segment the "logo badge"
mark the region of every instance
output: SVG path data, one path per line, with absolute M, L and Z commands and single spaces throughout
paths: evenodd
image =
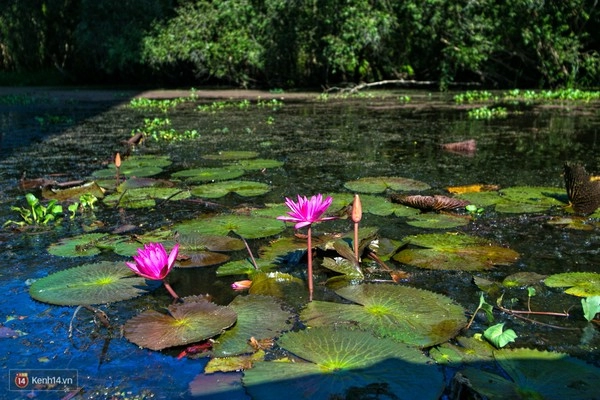
M 19 373 L 16 373 L 14 380 L 15 385 L 19 388 L 23 389 L 27 387 L 29 383 L 29 377 L 27 372 L 23 372 Z

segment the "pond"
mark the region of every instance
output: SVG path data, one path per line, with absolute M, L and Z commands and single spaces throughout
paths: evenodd
M 549 376 L 577 370 L 580 380 L 575 383 L 583 399 L 600 368 L 598 322 L 585 319 L 581 301 L 592 294 L 567 295 L 564 285 L 551 286 L 543 281 L 549 276 L 567 272 L 596 273 L 600 264 L 597 213 L 579 218 L 568 209 L 563 172 L 565 162 L 584 165 L 589 172 L 599 172 L 600 118 L 598 102 L 552 101 L 542 103 L 504 98 L 496 101 L 508 112 L 501 118 L 474 118 L 468 111 L 491 103 L 456 103 L 454 94 L 399 90 L 346 95 L 193 90 L 162 92 L 26 89 L 6 91 L 0 94 L 0 223 L 10 222 L 0 232 L 1 255 L 3 260 L 0 335 L 3 382 L 12 384 L 17 373 L 77 374 L 76 382 L 65 391 L 52 391 L 48 382 L 19 391 L 8 385 L 0 387 L 3 398 L 151 399 L 376 398 L 401 398 L 400 389 L 414 398 L 473 398 L 477 392 L 496 399 L 516 393 L 566 393 L 519 370 L 538 369 Z M 69 275 L 54 290 L 44 279 L 73 268 L 121 268 L 147 242 L 180 243 L 179 258 L 167 280 L 178 295 L 190 300 L 175 304 L 160 282 L 137 283 L 141 292 L 123 301 L 78 301 Z M 334 199 L 326 214 L 340 218 L 313 224 L 315 299 L 308 305 L 306 262 L 306 227 L 297 231 L 275 218 L 286 213 L 284 199 L 321 193 Z M 16 207 L 27 208 L 26 193 L 32 193 L 46 205 L 52 193 L 92 182 L 104 187 L 94 204 L 67 211 L 74 199 L 58 201 L 64 207 L 59 219 L 32 227 L 24 222 Z M 212 333 L 171 347 L 156 344 L 169 334 L 138 321 L 143 314 L 153 325 L 177 325 L 163 320 L 171 314 L 181 326 L 195 312 L 195 302 L 211 309 L 218 322 Z M 427 213 L 398 203 L 409 194 L 461 199 L 476 205 L 470 212 L 463 206 Z M 348 261 L 354 225 L 345 211 L 359 192 L 363 205 L 361 244 L 365 245 L 358 270 Z M 500 322 L 517 337 L 495 349 L 475 337 Z M 245 329 L 241 352 L 224 349 L 237 320 L 238 330 Z M 212 349 L 224 362 L 213 368 L 241 371 L 204 374 Z M 472 367 L 495 374 L 502 389 L 489 389 Z M 437 321 L 426 335 L 411 330 L 429 317 Z M 380 317 L 372 333 L 359 306 Z M 231 283 L 252 278 L 251 292 L 232 290 Z M 585 276 L 588 291 L 600 292 L 593 274 Z M 254 270 L 245 242 L 262 270 L 261 274 Z M 146 136 L 142 142 L 127 143 L 139 131 Z M 529 385 L 510 384 L 522 373 Z M 116 152 L 124 159 L 117 178 Z M 130 102 L 134 97 L 158 99 L 154 102 Z M 367 365 L 349 359 L 362 357 L 363 348 Z M 260 340 L 248 348 L 245 343 L 253 336 Z M 456 152 L 443 145 L 462 143 Z M 158 195 L 147 187 L 158 187 L 166 193 Z M 533 354 L 509 349 L 536 349 Z M 223 245 L 223 236 L 236 242 Z

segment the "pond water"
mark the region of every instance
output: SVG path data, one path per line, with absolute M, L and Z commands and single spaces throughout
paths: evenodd
M 100 220 L 99 232 L 111 232 L 125 225 L 135 227 L 128 234 L 138 234 L 227 208 L 254 207 L 283 202 L 284 198 L 321 193 L 352 193 L 344 184 L 365 177 L 403 177 L 425 182 L 432 188 L 423 193 L 448 195 L 446 187 L 476 184 L 564 188 L 562 172 L 565 161 L 582 163 L 591 172 L 599 172 L 600 118 L 598 103 L 564 103 L 510 106 L 506 119 L 471 120 L 466 112 L 477 105 L 455 105 L 452 93 L 440 94 L 414 91 L 380 92 L 352 97 L 247 93 L 250 107 L 239 106 L 241 99 L 224 92 L 222 100 L 195 91 L 196 98 L 164 113 L 132 109 L 128 104 L 135 91 L 87 93 L 48 91 L 6 95 L 0 109 L 0 223 L 20 217 L 10 206 L 25 206 L 24 191 L 19 188 L 19 179 L 44 178 L 61 182 L 93 179 L 92 174 L 112 163 L 115 152 L 124 152 L 132 131 L 144 125 L 144 118 L 169 118 L 175 131 L 197 130 L 199 138 L 166 143 L 148 139 L 133 150 L 133 154 L 168 155 L 172 162 L 157 178 L 168 178 L 174 171 L 219 165 L 205 156 L 228 151 L 254 151 L 261 158 L 281 161 L 280 167 L 247 171 L 243 179 L 269 184 L 269 193 L 248 198 L 233 194 L 217 199 L 192 198 L 140 209 L 119 209 L 100 204 L 94 210 L 45 230 L 18 230 L 7 227 L 0 231 L 2 268 L 0 282 L 4 294 L 0 300 L 0 355 L 4 383 L 11 369 L 76 369 L 81 390 L 74 398 L 173 399 L 206 398 L 196 384 L 190 393 L 190 383 L 202 373 L 206 359 L 176 358 L 181 349 L 160 351 L 143 349 L 121 337 L 119 326 L 142 310 L 165 308 L 170 299 L 163 289 L 133 300 L 97 306 L 110 317 L 111 328 L 104 327 L 89 310 L 35 302 L 29 295 L 29 284 L 52 273 L 91 262 L 130 260 L 110 252 L 88 257 L 61 257 L 49 254 L 47 248 L 62 238 L 78 235 Z M 597 272 L 600 264 L 598 228 L 592 224 L 590 230 L 576 230 L 548 223 L 553 216 L 570 216 L 560 206 L 538 213 L 501 213 L 490 207 L 467 225 L 449 229 L 425 229 L 406 224 L 406 218 L 365 213 L 362 225 L 379 227 L 378 236 L 396 240 L 423 233 L 461 232 L 481 237 L 520 253 L 518 261 L 483 271 L 455 271 L 418 268 L 391 260 L 386 263 L 411 275 L 403 284 L 444 294 L 462 306 L 469 315 L 478 307 L 481 289 L 472 281 L 474 276 L 498 282 L 519 271 L 547 275 L 565 272 Z M 570 312 L 570 317 L 530 316 L 541 324 L 495 311 L 496 322 L 503 322 L 519 336 L 510 346 L 562 351 L 600 366 L 598 325 L 588 325 L 582 315 L 580 299 L 540 284 L 530 302 L 532 311 Z M 216 278 L 216 266 L 174 270 L 171 283 L 181 296 L 209 294 L 215 303 L 224 305 L 240 294 L 229 289 L 230 283 L 244 276 Z M 66 395 L 42 391 L 8 392 L 2 383 L 3 398 L 59 398 Z M 441 144 L 475 139 L 477 150 L 469 155 L 445 151 Z M 516 299 L 515 309 L 527 309 L 528 293 L 525 287 L 505 289 L 504 300 Z M 349 231 L 352 225 L 347 219 L 314 226 L 317 233 L 329 230 Z M 316 300 L 335 297 L 323 284 L 324 272 L 317 272 Z M 232 384 L 230 393 L 216 398 L 249 399 L 239 384 Z M 481 316 L 464 335 L 471 336 L 489 325 Z M 211 105 L 216 101 L 227 102 L 230 106 L 199 112 L 197 105 Z M 274 237 L 248 241 L 254 253 Z M 263 100 L 274 98 L 280 102 L 257 107 L 258 95 Z M 231 253 L 232 260 L 247 258 L 246 250 Z M 304 279 L 301 269 L 288 271 Z M 393 190 L 376 195 L 389 197 Z

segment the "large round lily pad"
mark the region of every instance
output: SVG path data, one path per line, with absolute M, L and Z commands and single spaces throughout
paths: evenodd
M 68 257 L 93 256 L 98 254 L 101 252 L 101 248 L 105 248 L 106 245 L 100 244 L 114 238 L 111 235 L 103 233 L 89 233 L 87 234 L 83 234 L 72 237 L 60 239 L 59 242 L 51 244 L 48 248 L 48 252 L 53 255 L 57 256 Z
M 249 159 L 257 157 L 259 153 L 252 151 L 223 151 L 213 154 L 209 154 L 202 156 L 203 159 L 216 160 L 234 160 Z
M 207 182 L 234 179 L 241 176 L 245 173 L 242 169 L 228 168 L 199 168 L 195 169 L 191 169 L 179 171 L 170 175 L 174 178 L 183 178 L 189 182 L 203 181 Z
M 519 399 L 572 399 L 585 400 L 598 399 L 598 383 L 600 379 L 600 369 L 588 364 L 581 360 L 571 357 L 566 354 L 528 349 L 504 349 L 494 353 L 494 357 L 500 366 L 511 379 L 506 378 L 477 368 L 468 368 L 460 372 L 468 379 L 472 388 L 490 400 Z
M 264 183 L 249 181 L 233 180 L 231 181 L 218 182 L 194 187 L 191 191 L 192 194 L 199 197 L 208 198 L 220 198 L 232 192 L 244 197 L 250 197 L 262 195 L 270 191 L 270 186 Z
M 284 311 L 279 301 L 273 297 L 256 295 L 250 295 L 246 296 L 237 296 L 229 305 L 237 314 L 237 324 L 220 336 L 218 341 L 213 347 L 213 352 L 216 357 L 228 357 L 241 354 L 253 352 L 254 348 L 249 343 L 250 338 L 255 338 L 257 340 L 273 338 L 291 327 L 287 322 L 293 315 L 288 311 Z
M 405 239 L 409 244 L 421 247 L 417 248 L 408 247 L 396 254 L 393 259 L 402 263 L 416 266 L 421 268 L 447 270 L 460 270 L 473 271 L 490 269 L 497 265 L 508 265 L 516 261 L 519 255 L 516 251 L 500 246 L 482 238 L 459 234 L 426 234 L 411 236 Z
M 336 291 L 339 296 L 359 304 L 345 304 L 329 302 L 315 301 L 308 304 L 301 314 L 301 319 L 311 326 L 345 325 L 354 326 L 372 332 L 378 336 L 391 338 L 404 343 L 425 347 L 445 342 L 456 335 L 466 324 L 464 309 L 445 296 L 436 293 L 410 287 L 387 284 L 362 284 L 348 286 Z
M 400 177 L 365 177 L 354 181 L 346 182 L 343 186 L 352 191 L 362 193 L 380 193 L 384 192 L 388 189 L 396 191 L 418 191 L 430 189 L 430 185 L 424 182 L 408 178 Z
M 376 338 L 369 333 L 338 328 L 323 327 L 284 334 L 278 341 L 278 345 L 302 359 L 295 362 L 276 362 L 268 361 L 256 362 L 253 368 L 244 372 L 243 383 L 252 398 L 264 400 L 295 399 L 327 400 L 338 398 L 352 399 L 381 398 L 394 399 L 398 398 L 439 399 L 444 387 L 443 375 L 435 365 L 417 349 L 386 339 Z
M 204 298 L 199 296 L 183 298 L 183 302 L 168 306 L 168 314 L 163 313 L 153 310 L 146 311 L 127 321 L 124 326 L 124 335 L 127 339 L 141 347 L 157 350 L 201 341 L 218 335 L 235 323 L 237 316 L 234 310 L 225 306 L 220 306 L 210 302 Z
M 600 296 L 600 274 L 592 272 L 569 272 L 567 273 L 561 273 L 548 276 L 544 281 L 545 285 L 551 287 L 569 287 L 565 291 L 565 293 L 581 297 Z
M 173 201 L 182 200 L 190 197 L 191 195 L 189 191 L 177 188 L 159 187 L 145 187 L 143 188 L 138 188 L 130 189 L 123 193 L 114 193 L 105 197 L 103 202 L 108 205 L 114 207 L 136 208 L 153 207 L 159 202 Z
M 108 303 L 130 299 L 146 293 L 148 288 L 145 279 L 136 275 L 122 262 L 103 262 L 94 264 L 88 264 L 58 272 L 37 280 L 31 285 L 29 293 L 35 300 L 58 305 L 87 305 Z
M 209 218 L 204 218 L 183 222 L 176 225 L 173 229 L 183 234 L 188 234 L 197 233 L 207 235 L 228 235 L 231 231 L 247 239 L 256 238 L 260 238 L 275 235 L 285 230 L 285 224 L 273 218 L 252 217 L 247 215 L 231 215 L 221 215 Z

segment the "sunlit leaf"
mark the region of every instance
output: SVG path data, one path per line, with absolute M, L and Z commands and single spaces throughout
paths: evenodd
M 260 271 L 251 275 L 252 285 L 250 288 L 249 293 L 276 297 L 282 299 L 295 294 L 303 294 L 305 291 L 305 285 L 303 281 L 289 274 L 280 272 L 271 272 L 265 273 Z
M 489 327 L 484 331 L 483 336 L 491 343 L 497 348 L 501 348 L 505 347 L 508 343 L 513 342 L 517 337 L 516 333 L 512 329 L 508 329 L 504 330 L 504 323 L 500 323 Z
M 347 182 L 343 185 L 349 190 L 361 193 L 381 193 L 387 190 L 400 191 L 418 191 L 430 189 L 430 186 L 423 182 L 408 178 L 400 177 L 365 177 L 354 181 Z
M 277 341 L 281 347 L 302 359 L 295 363 L 267 361 L 255 363 L 253 368 L 245 372 L 243 380 L 244 385 L 252 398 L 268 400 L 284 398 L 290 400 L 302 399 L 321 400 L 329 400 L 333 398 L 395 398 L 402 393 L 410 393 L 410 398 L 427 399 L 438 399 L 442 393 L 444 386 L 442 373 L 417 349 L 386 339 L 376 338 L 366 332 L 335 329 L 328 327 L 286 333 Z
M 179 303 L 168 306 L 168 313 L 163 313 L 153 310 L 149 310 L 132 318 L 125 323 L 123 332 L 127 339 L 141 347 L 157 350 L 201 341 L 220 334 L 235 323 L 237 316 L 234 310 L 228 307 L 216 305 L 201 297 L 183 298 L 184 303 Z
M 88 264 L 58 272 L 37 280 L 31 285 L 29 293 L 35 300 L 58 305 L 87 305 L 108 303 L 130 299 L 146 293 L 149 288 L 145 279 L 136 275 L 122 262 L 103 262 L 95 264 Z
M 472 185 L 454 186 L 447 188 L 448 192 L 455 194 L 459 194 L 474 193 L 484 192 L 497 191 L 500 187 L 496 185 L 478 184 L 470 184 Z
M 99 254 L 103 248 L 107 248 L 110 241 L 117 238 L 108 234 L 98 233 L 90 233 L 62 239 L 60 241 L 49 246 L 48 251 L 51 255 L 66 257 L 70 257 L 91 256 Z
M 74 201 L 79 201 L 80 196 L 86 194 L 90 194 L 100 199 L 104 196 L 104 190 L 95 182 L 89 182 L 82 185 L 68 188 L 64 189 L 58 189 L 42 188 L 42 196 L 46 199 L 53 199 L 57 200 L 61 202 L 69 200 Z
M 252 151 L 222 151 L 215 154 L 209 154 L 201 156 L 203 159 L 216 160 L 236 160 L 249 159 L 257 157 L 259 153 Z
M 191 169 L 179 171 L 171 175 L 172 178 L 183 178 L 187 181 L 192 182 L 203 181 L 207 182 L 234 179 L 241 176 L 245 173 L 242 169 L 238 169 L 222 167 L 223 168 L 205 168 Z
M 502 285 L 506 287 L 523 287 L 527 286 L 541 283 L 546 276 L 533 272 L 529 272 L 525 271 L 523 272 L 519 272 L 508 276 L 503 280 Z
M 212 358 L 207 364 L 204 369 L 205 374 L 213 374 L 219 372 L 233 372 L 246 370 L 252 368 L 253 364 L 258 361 L 263 361 L 265 357 L 265 352 L 261 350 L 255 353 L 245 355 L 231 356 Z M 206 396 L 207 392 L 203 391 L 198 395 Z M 223 393 L 223 395 L 228 397 L 232 394 L 228 392 L 227 393 Z
M 280 161 L 269 159 L 246 159 L 244 160 L 240 160 L 230 164 L 233 167 L 240 168 L 244 170 L 261 170 L 271 168 L 276 168 L 284 165 L 284 163 Z
M 175 225 L 172 230 L 185 234 L 189 234 L 220 235 L 225 236 L 233 232 L 247 239 L 251 239 L 271 236 L 279 233 L 285 230 L 285 226 L 282 222 L 272 218 L 253 217 L 245 215 L 219 215 L 208 218 L 201 218 L 194 220 L 186 221 Z
M 406 222 L 409 225 L 421 228 L 436 229 L 448 229 L 469 224 L 471 221 L 470 217 L 446 214 L 426 213 L 428 214 L 419 214 L 409 217 Z
M 217 198 L 222 197 L 230 193 L 235 193 L 241 196 L 247 197 L 260 196 L 270 191 L 270 186 L 264 183 L 249 181 L 232 180 L 234 181 L 219 182 L 193 187 L 191 193 L 195 196 L 206 198 Z
M 423 234 L 404 238 L 409 243 L 423 248 L 407 248 L 402 250 L 392 258 L 399 262 L 416 266 L 420 268 L 450 270 L 486 270 L 498 265 L 508 265 L 518 260 L 519 254 L 511 249 L 499 246 L 485 239 L 461 234 L 456 235 L 450 234 Z
M 189 191 L 176 188 L 148 187 L 138 188 L 130 189 L 122 193 L 114 193 L 105 197 L 103 201 L 106 205 L 113 207 L 137 208 L 152 207 L 160 202 L 175 201 L 182 200 L 190 197 L 191 195 Z
M 424 347 L 441 343 L 455 336 L 466 324 L 466 319 L 462 308 L 443 295 L 411 287 L 387 284 L 362 284 L 348 286 L 335 292 L 341 296 L 358 304 L 346 304 L 318 301 L 314 301 L 308 304 L 301 314 L 301 318 L 308 326 L 320 326 L 337 325 L 355 327 L 372 332 L 378 336 L 391 338 L 401 342 Z
M 549 287 L 569 287 L 565 291 L 565 293 L 581 297 L 600 296 L 600 274 L 592 272 L 569 272 L 565 273 L 561 273 L 548 276 L 543 282 Z

